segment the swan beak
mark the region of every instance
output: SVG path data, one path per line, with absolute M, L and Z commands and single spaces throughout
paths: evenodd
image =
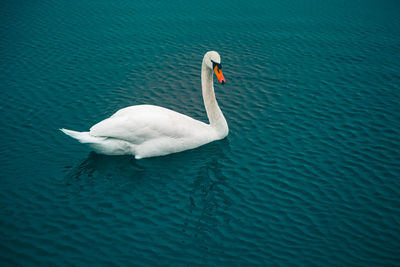
M 214 69 L 215 74 L 219 82 L 219 83 L 224 84 L 226 81 L 221 70 L 221 69 L 218 68 L 218 66 L 215 66 Z

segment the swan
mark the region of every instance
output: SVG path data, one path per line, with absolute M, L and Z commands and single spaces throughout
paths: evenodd
M 188 116 L 163 107 L 152 105 L 137 105 L 124 108 L 119 110 L 110 117 L 92 126 L 88 132 L 78 132 L 62 128 L 61 131 L 67 135 L 78 140 L 81 143 L 87 144 L 98 153 L 109 155 L 134 155 L 136 159 L 166 155 L 198 147 L 207 143 L 225 138 L 228 134 L 229 130 L 228 125 L 215 97 L 213 82 L 213 71 L 221 84 L 225 84 L 225 79 L 221 70 L 222 69 L 220 55 L 214 51 L 209 51 L 204 55 L 201 68 L 201 76 L 202 94 L 207 116 L 209 120 L 209 124 L 196 120 Z

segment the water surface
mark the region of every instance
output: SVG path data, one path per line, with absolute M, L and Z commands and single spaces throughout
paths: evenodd
M 269 265 L 398 265 L 400 260 L 400 106 L 400 26 L 398 1 L 224 1 L 201 1 L 197 3 L 185 1 L 68 1 L 44 0 L 40 1 L 6 1 L 0 10 L 0 82 L 1 110 L 0 261 L 7 265 L 191 265 L 228 266 Z M 216 86 L 217 98 L 231 129 L 228 138 L 184 153 L 136 161 L 132 156 L 112 157 L 99 155 L 58 131 L 62 127 L 83 131 L 123 107 L 145 103 L 163 106 L 207 122 L 200 91 L 200 66 L 203 55 L 208 49 L 220 52 L 227 84 Z

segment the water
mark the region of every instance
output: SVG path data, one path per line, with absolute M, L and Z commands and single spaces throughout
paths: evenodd
M 400 246 L 400 22 L 398 1 L 293 1 L 125 1 L 65 1 L 46 0 L 42 1 L 3 1 L 0 11 L 0 77 L 1 113 L 0 260 L 5 265 L 179 265 L 305 265 L 398 265 Z M 163 106 L 207 122 L 200 91 L 200 66 L 203 55 L 207 50 L 216 50 L 221 54 L 226 85 L 216 85 L 217 98 L 230 126 L 230 133 L 227 139 L 179 154 L 137 161 L 132 157 L 112 157 L 99 155 L 58 131 L 60 127 L 83 131 L 123 107 L 145 103 Z

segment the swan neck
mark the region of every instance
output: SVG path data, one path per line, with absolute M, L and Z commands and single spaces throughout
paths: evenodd
M 214 90 L 213 81 L 213 73 L 211 69 L 207 67 L 206 62 L 205 64 L 205 57 L 203 60 L 201 74 L 202 91 L 204 103 L 207 114 L 211 127 L 217 130 L 218 134 L 224 137 L 228 134 L 228 126 L 224 116 L 220 108 L 216 99 Z

